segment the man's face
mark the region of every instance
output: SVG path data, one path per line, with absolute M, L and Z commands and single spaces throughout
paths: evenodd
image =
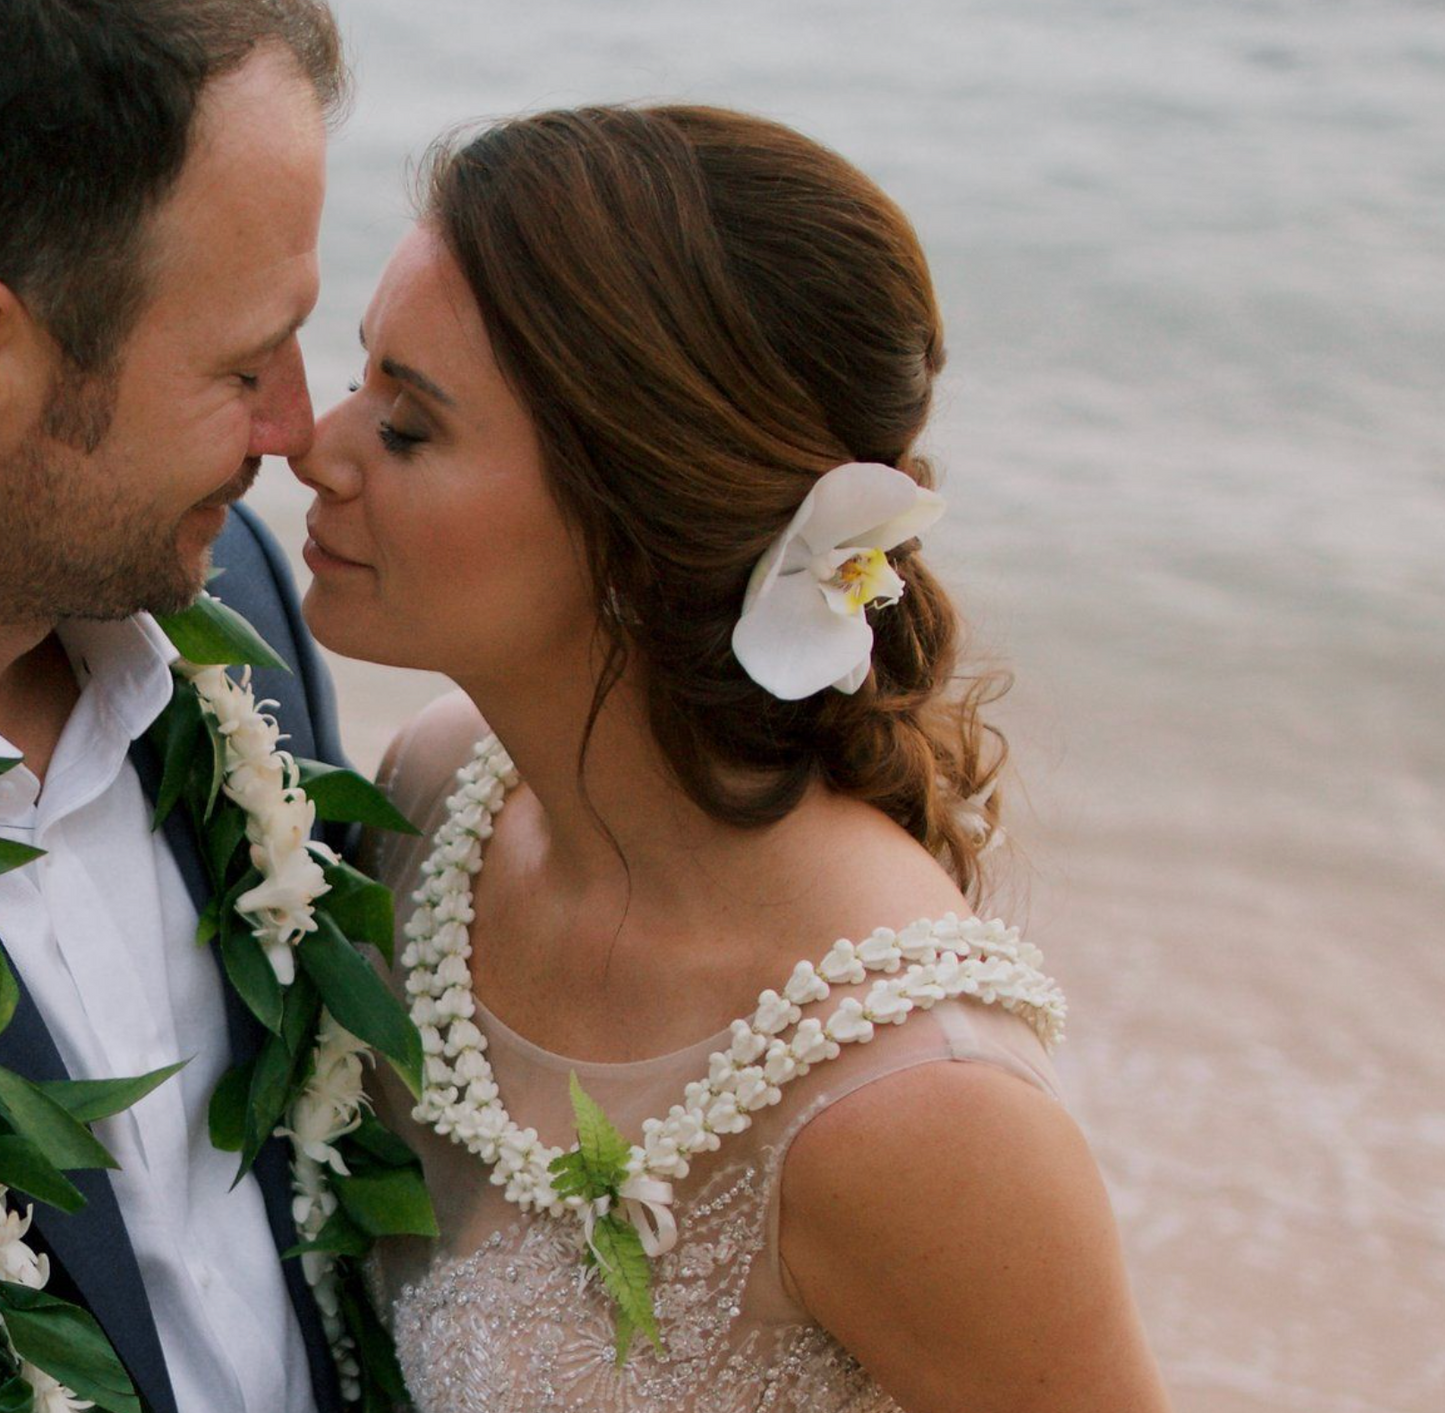
M 51 359 L 49 395 L 23 435 L 7 442 L 0 456 L 3 526 L 0 530 L 0 623 L 51 622 L 63 617 L 121 617 L 142 608 L 172 612 L 191 600 L 206 576 L 209 547 L 224 523 L 227 505 L 248 489 L 263 455 L 300 456 L 311 443 L 313 419 L 296 332 L 317 297 L 317 240 L 324 181 L 324 127 L 316 97 L 287 54 L 269 47 L 205 89 L 188 157 L 177 184 L 150 224 L 150 299 L 126 342 L 114 387 L 64 388 L 58 355 L 49 343 L 34 356 Z M 108 399 L 109 424 L 93 451 L 85 447 L 84 427 L 104 425 Z

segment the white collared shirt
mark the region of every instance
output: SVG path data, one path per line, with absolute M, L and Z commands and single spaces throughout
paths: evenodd
M 196 909 L 162 834 L 150 832 L 151 809 L 127 752 L 170 701 L 173 648 L 148 615 L 117 623 L 68 623 L 58 632 L 83 690 L 56 747 L 43 787 L 23 764 L 0 776 L 0 836 L 41 847 L 46 857 L 0 877 L 0 936 L 41 1013 L 73 1079 L 136 1075 L 191 1056 L 186 1068 L 128 1111 L 95 1125 L 95 1132 L 122 1166 L 110 1175 L 152 1309 L 180 1413 L 316 1413 L 305 1351 L 255 1177 L 230 1190 L 238 1158 L 210 1146 L 207 1116 L 210 1093 L 230 1062 L 221 978 L 213 955 L 195 945 Z M 19 753 L 0 736 L 0 756 Z

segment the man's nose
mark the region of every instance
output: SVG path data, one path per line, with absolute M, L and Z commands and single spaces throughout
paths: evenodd
M 277 350 L 261 375 L 258 390 L 259 395 L 253 415 L 252 433 L 248 456 L 271 455 L 284 457 L 303 456 L 311 445 L 315 428 L 314 417 L 299 341 L 294 336 Z

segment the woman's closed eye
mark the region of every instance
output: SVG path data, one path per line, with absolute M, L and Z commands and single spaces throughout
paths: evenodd
M 407 456 L 419 445 L 426 441 L 426 437 L 422 434 L 397 427 L 390 421 L 383 419 L 378 423 L 378 434 L 383 447 L 390 453 L 400 456 Z

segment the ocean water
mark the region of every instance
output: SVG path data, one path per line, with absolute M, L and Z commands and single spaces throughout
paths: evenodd
M 1071 994 L 1074 1012 L 1061 1069 L 1111 1186 L 1145 1320 L 1181 1413 L 1439 1413 L 1445 1400 L 1445 395 L 1445 5 L 1431 0 L 912 0 L 912 4 L 540 0 L 525 8 L 464 0 L 336 0 L 360 72 L 356 112 L 335 143 L 323 247 L 324 299 L 305 336 L 317 404 L 331 402 L 360 365 L 355 326 L 386 255 L 407 224 L 406 170 L 436 133 L 459 121 L 591 100 L 682 98 L 756 109 L 835 145 L 878 179 L 914 217 L 931 258 L 948 319 L 950 360 L 928 444 L 942 467 L 951 512 L 930 545 L 976 626 L 979 648 L 1017 673 L 1001 717 L 1015 750 L 1013 903 Z M 338 664 L 350 750 L 367 766 L 436 679 Z M 252 497 L 295 548 L 307 497 L 275 467 Z

